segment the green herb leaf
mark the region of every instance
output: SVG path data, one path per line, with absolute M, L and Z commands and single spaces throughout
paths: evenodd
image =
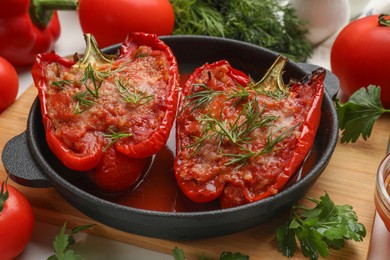
M 249 256 L 241 254 L 241 253 L 224 252 L 223 251 L 218 259 L 219 260 L 249 260 Z M 177 247 L 175 247 L 172 251 L 172 252 L 174 259 L 175 260 L 185 260 L 185 255 L 183 250 Z M 199 260 L 212 260 L 201 255 L 201 257 L 199 257 Z
M 71 81 L 67 80 L 60 80 L 58 81 L 54 81 L 52 82 L 52 86 L 60 89 L 65 89 L 65 85 L 71 85 L 72 83 Z
M 174 259 L 175 260 L 185 260 L 185 255 L 183 250 L 177 247 L 175 247 L 172 251 L 172 252 Z
M 312 47 L 306 36 L 308 32 L 305 21 L 299 19 L 294 8 L 281 0 L 264 0 L 260 1 L 244 0 L 232 0 L 228 1 L 222 0 L 170 0 L 174 9 L 175 17 L 175 26 L 173 34 L 180 34 L 205 35 L 230 38 L 248 42 L 254 44 L 270 49 L 283 54 L 294 60 L 304 61 L 312 54 Z
M 279 249 L 282 251 L 283 255 L 287 256 L 288 257 L 292 257 L 296 251 L 297 245 L 295 238 L 295 234 L 291 224 L 289 226 L 289 222 L 285 222 L 281 227 L 277 229 L 277 233 L 276 235 Z
M 337 99 L 335 103 L 339 121 L 339 127 L 342 132 L 341 141 L 343 143 L 356 142 L 361 135 L 364 140 L 367 140 L 370 136 L 375 122 L 383 113 L 390 113 L 390 109 L 386 109 L 382 106 L 380 98 L 380 88 L 373 85 L 371 85 L 366 88 L 362 88 L 353 93 L 345 104 L 340 103 Z
M 227 252 L 223 252 L 220 256 L 219 260 L 248 260 L 249 258 L 249 256 L 241 254 L 242 253 L 235 253 Z
M 71 234 L 65 234 L 66 227 L 66 223 L 64 223 L 64 224 L 61 228 L 59 233 L 55 238 L 54 243 L 53 241 L 54 254 L 49 257 L 48 256 L 48 260 L 82 260 L 82 257 L 80 255 L 73 253 L 75 252 L 69 248 L 76 243 L 76 242 L 73 236 L 74 235 L 79 232 L 83 230 L 87 229 L 93 226 L 94 225 L 85 225 L 73 228 L 70 233 Z
M 73 96 L 73 97 L 76 101 L 76 104 L 73 111 L 74 114 L 80 114 L 87 110 L 93 105 L 97 102 L 93 101 L 96 99 L 87 91 L 83 92 L 76 92 Z
M 362 241 L 366 234 L 366 230 L 363 224 L 357 222 L 358 220 L 357 216 L 350 205 L 335 205 L 327 193 L 323 196 L 321 196 L 319 201 L 308 198 L 317 205 L 311 209 L 297 205 L 293 207 L 291 216 L 289 220 L 277 229 L 277 238 L 279 248 L 283 254 L 289 257 L 293 256 L 296 249 L 295 236 L 299 241 L 303 255 L 312 259 L 318 259 L 319 255 L 325 257 L 329 255 L 329 247 L 336 249 L 341 249 L 344 245 L 346 240 Z
M 139 105 L 143 105 L 152 101 L 154 97 L 154 95 L 147 95 L 147 93 L 138 89 L 134 86 L 126 82 L 122 79 L 118 79 L 117 81 L 116 79 L 116 85 L 120 95 L 121 96 L 123 101 L 130 104 Z
M 111 129 L 110 134 L 105 134 L 104 137 L 106 137 L 109 141 L 108 145 L 104 147 L 103 151 L 107 150 L 110 147 L 116 142 L 120 139 L 132 136 L 132 133 L 118 132 L 112 131 Z

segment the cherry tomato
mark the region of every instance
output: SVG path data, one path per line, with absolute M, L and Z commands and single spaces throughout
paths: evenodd
M 18 86 L 19 84 L 18 79 L 18 75 L 14 67 L 5 59 L 1 57 L 0 58 L 0 113 L 5 110 L 8 106 L 12 104 L 16 98 L 18 91 Z
M 381 20 L 385 22 L 384 24 L 379 23 L 379 15 L 372 15 L 352 21 L 337 36 L 331 50 L 331 68 L 340 81 L 341 93 L 340 97 L 341 101 L 345 101 L 353 93 L 362 87 L 366 87 L 371 84 L 381 87 L 381 97 L 382 105 L 386 108 L 390 108 L 390 75 L 389 71 L 390 47 L 390 16 L 382 16 Z
M 0 259 L 5 260 L 13 259 L 22 252 L 30 240 L 32 234 L 34 222 L 34 217 L 32 207 L 26 198 L 20 191 L 5 182 L 3 182 L 0 194 Z M 1 207 L 2 202 L 4 202 L 3 209 Z M 6 194 L 8 190 L 8 199 Z
M 172 6 L 168 0 L 118 0 L 114 1 L 110 0 L 80 0 L 78 9 L 80 22 L 83 32 L 93 34 L 97 41 L 100 47 L 105 47 L 114 44 L 122 42 L 128 33 L 135 32 L 140 32 L 151 33 L 159 35 L 171 35 L 174 25 L 174 14 Z

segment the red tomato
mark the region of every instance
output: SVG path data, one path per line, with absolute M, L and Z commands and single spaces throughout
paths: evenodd
M 174 25 L 174 14 L 172 6 L 168 0 L 118 0 L 114 1 L 110 0 L 80 0 L 78 9 L 80 22 L 83 32 L 93 34 L 97 41 L 100 47 L 105 47 L 114 44 L 122 42 L 128 33 L 133 32 L 140 32 L 151 33 L 159 35 L 171 35 Z
M 23 194 L 15 188 L 13 186 L 3 183 L 2 195 L 0 193 L 0 259 L 5 260 L 13 259 L 21 253 L 29 242 L 30 241 L 33 229 L 34 219 L 33 211 L 30 204 Z M 5 201 L 3 209 L 1 211 L 1 200 L 6 198 L 3 196 L 8 188 L 9 197 Z
M 331 69 L 340 80 L 341 88 L 341 92 L 340 100 L 345 101 L 353 93 L 362 87 L 366 87 L 371 84 L 381 87 L 381 99 L 382 103 L 385 108 L 390 108 L 390 79 L 389 66 L 388 62 L 390 58 L 390 29 L 389 25 L 380 25 L 378 22 L 378 15 L 373 15 L 350 22 L 339 34 L 332 47 L 331 54 Z
M 16 98 L 18 91 L 18 75 L 14 67 L 5 59 L 1 57 L 0 58 L 0 113 L 4 110 L 12 103 L 13 103 Z

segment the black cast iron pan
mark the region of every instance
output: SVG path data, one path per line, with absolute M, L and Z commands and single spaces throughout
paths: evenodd
M 338 132 L 337 118 L 332 99 L 336 95 L 338 88 L 338 79 L 329 72 L 326 79 L 326 91 L 322 105 L 322 113 L 320 125 L 312 151 L 309 157 L 310 164 L 304 164 L 305 171 L 302 176 L 297 176 L 284 190 L 273 196 L 254 203 L 228 209 L 218 209 L 190 212 L 164 212 L 140 209 L 124 206 L 104 198 L 95 193 L 78 173 L 65 168 L 51 152 L 46 143 L 41 117 L 40 107 L 38 98 L 32 105 L 28 119 L 26 131 L 10 140 L 4 148 L 2 158 L 4 166 L 11 179 L 20 184 L 32 187 L 53 187 L 73 206 L 88 216 L 108 226 L 127 232 L 145 236 L 168 239 L 194 239 L 218 236 L 238 232 L 258 225 L 278 216 L 280 212 L 288 208 L 303 196 L 318 178 L 328 164 L 337 142 Z M 189 73 L 206 62 L 210 63 L 222 59 L 228 60 L 234 67 L 247 73 L 257 81 L 276 60 L 277 54 L 273 52 L 260 47 L 238 41 L 204 36 L 168 36 L 160 38 L 171 47 L 178 61 L 180 73 Z M 284 76 L 285 80 L 294 79 L 300 79 L 309 71 L 313 70 L 315 66 L 288 62 Z M 113 46 L 105 49 L 105 53 L 115 53 L 119 46 Z M 174 146 L 174 138 L 169 138 L 167 146 Z

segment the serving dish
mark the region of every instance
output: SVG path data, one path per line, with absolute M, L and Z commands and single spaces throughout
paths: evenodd
M 113 202 L 96 194 L 80 175 L 64 167 L 50 151 L 45 140 L 38 98 L 33 102 L 28 119 L 26 131 L 10 140 L 4 148 L 2 157 L 4 166 L 11 179 L 20 184 L 32 187 L 48 187 L 52 186 L 73 206 L 88 216 L 108 226 L 127 232 L 145 236 L 169 239 L 193 239 L 217 236 L 238 232 L 263 223 L 278 215 L 301 198 L 314 183 L 328 164 L 336 144 L 338 133 L 337 118 L 332 99 L 336 94 L 338 87 L 337 79 L 329 72 L 326 81 L 326 90 L 322 105 L 322 114 L 320 126 L 312 151 L 302 168 L 302 175 L 297 174 L 288 186 L 275 196 L 253 203 L 229 209 L 218 209 L 189 212 L 166 212 L 140 209 L 126 206 Z M 249 74 L 255 79 L 262 76 L 276 58 L 277 54 L 257 46 L 233 40 L 201 36 L 167 36 L 161 38 L 171 47 L 178 61 L 181 74 L 189 73 L 206 62 L 211 62 L 222 59 L 226 59 L 235 67 Z M 298 79 L 302 78 L 313 66 L 306 64 L 296 64 L 289 61 L 284 76 L 286 81 L 291 78 Z M 166 145 L 171 149 L 175 146 L 173 134 Z M 104 50 L 108 53 L 114 53 L 119 46 L 113 46 Z

